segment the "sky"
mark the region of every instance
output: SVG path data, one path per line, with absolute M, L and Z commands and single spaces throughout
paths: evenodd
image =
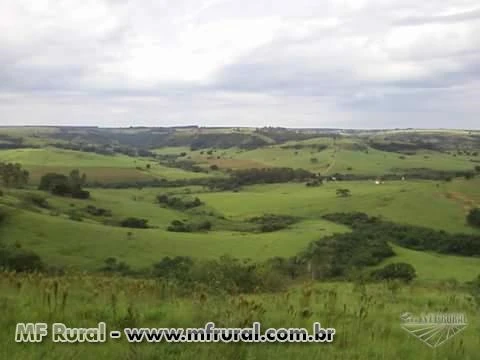
M 108 127 L 197 125 L 204 126 L 254 126 L 357 128 L 457 128 L 480 129 L 480 2 L 474 0 L 196 0 L 0 0 L 0 125 L 79 125 Z

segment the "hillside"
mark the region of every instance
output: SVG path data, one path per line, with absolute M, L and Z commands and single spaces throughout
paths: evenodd
M 345 350 L 327 346 L 322 352 L 334 358 L 369 359 L 403 356 L 408 359 L 428 358 L 427 348 L 405 335 L 397 323 L 399 314 L 406 311 L 442 311 L 446 308 L 478 316 L 478 280 L 480 265 L 480 227 L 475 221 L 480 203 L 480 134 L 468 131 L 385 131 L 261 128 L 141 128 L 119 129 L 83 128 L 0 128 L 0 266 L 5 269 L 0 274 L 0 304 L 9 315 L 2 323 L 4 334 L 18 320 L 32 321 L 48 315 L 52 319 L 94 325 L 94 319 L 103 318 L 114 326 L 189 325 L 212 319 L 222 324 L 238 326 L 260 319 L 273 326 L 285 326 L 285 321 L 306 326 L 315 318 L 334 323 Z M 218 358 L 233 357 L 237 348 L 240 358 L 277 356 L 280 350 L 276 344 L 264 347 L 171 347 L 148 348 L 125 343 L 101 346 L 106 356 L 133 359 L 175 355 L 179 358 L 206 357 L 207 349 L 218 349 Z M 476 324 L 469 332 L 441 348 L 448 358 L 474 358 Z M 90 357 L 88 348 L 56 347 L 46 342 L 41 348 L 61 358 L 78 350 L 79 358 Z M 23 359 L 36 359 L 38 352 L 3 341 L 0 354 L 12 353 Z M 317 354 L 313 348 L 290 345 L 282 353 L 285 359 Z M 370 341 L 356 335 L 368 324 Z M 235 317 L 228 308 L 231 304 L 243 310 Z

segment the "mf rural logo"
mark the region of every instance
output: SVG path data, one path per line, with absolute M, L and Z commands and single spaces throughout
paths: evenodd
M 410 313 L 405 313 L 401 315 L 401 327 L 408 332 L 429 346 L 433 348 L 437 347 L 443 344 L 448 340 L 462 331 L 467 327 L 467 320 L 465 314 L 461 313 L 429 313 L 416 316 Z

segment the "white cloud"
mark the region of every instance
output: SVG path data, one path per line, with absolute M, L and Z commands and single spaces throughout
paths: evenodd
M 216 125 L 259 124 L 309 126 L 357 126 L 359 122 L 367 127 L 389 124 L 396 127 L 429 124 L 448 126 L 479 127 L 474 117 L 480 108 L 472 99 L 480 77 L 480 8 L 474 0 L 445 1 L 383 0 L 316 1 L 200 0 L 86 0 L 82 1 L 0 0 L 0 118 L 7 123 L 117 124 L 185 124 L 198 123 Z M 449 96 L 438 96 L 438 89 L 448 90 Z M 439 108 L 446 123 L 438 124 Z

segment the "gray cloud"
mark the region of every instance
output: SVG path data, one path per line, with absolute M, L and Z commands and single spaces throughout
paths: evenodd
M 88 0 L 81 2 L 67 0 L 60 3 L 20 0 L 14 2 L 0 0 L 0 124 L 123 125 L 180 125 L 196 123 L 203 125 L 373 127 L 479 127 L 476 117 L 480 108 L 475 100 L 480 78 L 480 10 L 473 0 L 446 1 L 380 0 L 359 0 L 317 2 L 308 0 L 267 2 L 250 0 L 158 1 Z
M 451 14 L 445 15 L 419 16 L 412 16 L 404 18 L 395 22 L 395 24 L 400 25 L 415 25 L 433 23 L 450 23 L 468 21 L 476 21 L 480 20 L 480 7 L 478 9 Z

